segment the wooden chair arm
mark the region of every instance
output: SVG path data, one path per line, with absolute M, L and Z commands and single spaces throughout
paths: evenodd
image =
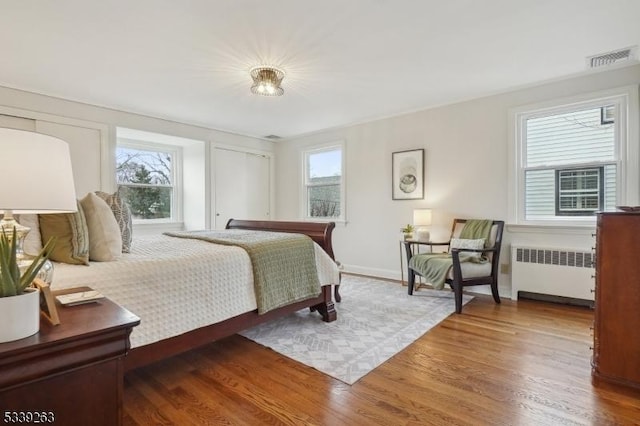
M 442 242 L 423 241 L 417 240 L 405 240 L 404 239 L 403 244 L 408 245 L 422 245 L 435 246 L 439 246 L 450 245 L 450 241 Z

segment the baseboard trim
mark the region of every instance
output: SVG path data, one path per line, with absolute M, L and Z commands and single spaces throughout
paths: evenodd
M 593 308 L 594 306 L 594 301 L 583 299 L 562 296 L 552 295 L 537 293 L 522 291 L 518 291 L 518 299 L 524 299 L 548 302 L 560 304 Z

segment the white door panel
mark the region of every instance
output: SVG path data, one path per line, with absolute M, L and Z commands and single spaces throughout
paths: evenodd
M 247 154 L 246 160 L 247 168 L 247 211 L 248 219 L 261 220 L 268 220 L 270 217 L 269 205 L 270 199 L 270 161 L 269 157 L 252 154 Z

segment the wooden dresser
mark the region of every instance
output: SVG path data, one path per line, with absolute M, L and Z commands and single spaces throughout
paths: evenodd
M 106 298 L 94 303 L 64 308 L 56 302 L 61 324 L 54 326 L 41 319 L 40 331 L 31 337 L 11 342 L 0 344 L 0 413 L 4 424 L 54 423 L 60 425 L 99 425 L 112 426 L 122 424 L 123 368 L 123 359 L 129 348 L 129 334 L 140 321 L 138 317 Z M 67 293 L 88 288 L 63 291 Z
M 609 212 L 597 214 L 596 246 L 596 276 L 595 299 L 594 349 L 592 363 L 592 372 L 594 379 L 629 386 L 640 389 L 640 213 Z

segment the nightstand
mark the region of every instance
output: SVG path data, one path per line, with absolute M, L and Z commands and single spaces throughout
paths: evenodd
M 138 317 L 105 297 L 98 302 L 64 308 L 56 301 L 61 324 L 53 326 L 42 317 L 39 333 L 24 339 L 0 344 L 0 415 L 4 424 L 51 423 L 62 425 L 122 425 L 123 367 L 123 359 L 130 347 L 129 336 L 132 330 L 141 321 Z M 89 290 L 84 287 L 57 291 L 53 295 Z

